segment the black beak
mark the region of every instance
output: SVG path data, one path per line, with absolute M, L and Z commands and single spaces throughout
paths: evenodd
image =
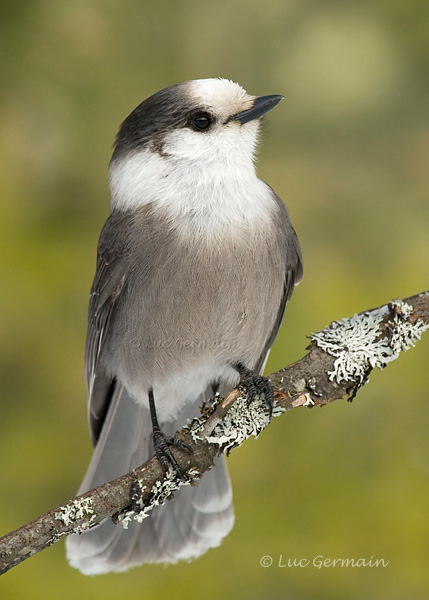
M 284 97 L 281 95 L 268 95 L 270 96 L 257 97 L 254 102 L 253 107 L 237 114 L 229 118 L 228 121 L 234 120 L 239 121 L 242 125 L 250 121 L 261 117 L 274 108 Z

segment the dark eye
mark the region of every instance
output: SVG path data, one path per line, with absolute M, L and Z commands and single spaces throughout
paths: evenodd
M 190 123 L 193 128 L 200 131 L 207 130 L 212 124 L 212 120 L 211 116 L 205 113 L 204 113 L 197 115 L 191 119 L 191 123 Z

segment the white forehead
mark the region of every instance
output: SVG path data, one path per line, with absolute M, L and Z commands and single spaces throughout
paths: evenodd
M 216 112 L 221 112 L 228 115 L 232 115 L 252 107 L 255 97 L 250 95 L 238 84 L 226 79 L 218 78 L 203 79 L 195 80 L 189 82 L 189 94 L 200 104 L 212 108 Z

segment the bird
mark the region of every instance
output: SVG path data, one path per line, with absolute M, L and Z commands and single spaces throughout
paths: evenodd
M 148 97 L 124 120 L 117 135 L 109 168 L 111 212 L 99 236 L 95 277 L 90 294 L 85 359 L 89 422 L 94 452 L 78 494 L 132 471 L 156 453 L 164 468 L 171 466 L 178 478 L 183 476 L 174 458 L 174 446 L 185 447 L 173 435 L 217 392 L 224 395 L 241 383 L 254 395 L 262 394 L 271 409 L 274 395 L 269 380 L 261 374 L 283 318 L 286 304 L 302 276 L 303 264 L 299 241 L 282 200 L 255 172 L 255 158 L 262 118 L 283 99 L 282 95 L 256 96 L 248 94 L 240 85 L 224 78 L 206 78 L 175 84 Z M 125 529 L 109 520 L 81 534 L 70 535 L 65 543 L 69 564 L 88 575 L 123 571 L 143 563 L 174 563 L 195 558 L 220 544 L 233 527 L 234 515 L 231 484 L 223 455 L 195 486 L 182 486 L 170 503 L 155 507 L 148 518 Z

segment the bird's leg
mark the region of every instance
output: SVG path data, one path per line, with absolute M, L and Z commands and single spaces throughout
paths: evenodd
M 240 374 L 240 380 L 239 384 L 246 388 L 248 399 L 248 405 L 256 399 L 263 395 L 266 404 L 267 404 L 271 418 L 274 401 L 274 395 L 272 386 L 268 378 L 254 372 L 246 367 L 241 363 L 235 363 L 231 366 Z
M 192 449 L 183 441 L 174 437 L 164 434 L 159 425 L 155 405 L 153 389 L 150 389 L 148 393 L 153 433 L 153 441 L 156 454 L 160 462 L 166 471 L 170 465 L 171 465 L 176 474 L 179 479 L 183 480 L 187 479 L 183 473 L 170 450 L 170 446 L 185 450 L 192 451 Z

